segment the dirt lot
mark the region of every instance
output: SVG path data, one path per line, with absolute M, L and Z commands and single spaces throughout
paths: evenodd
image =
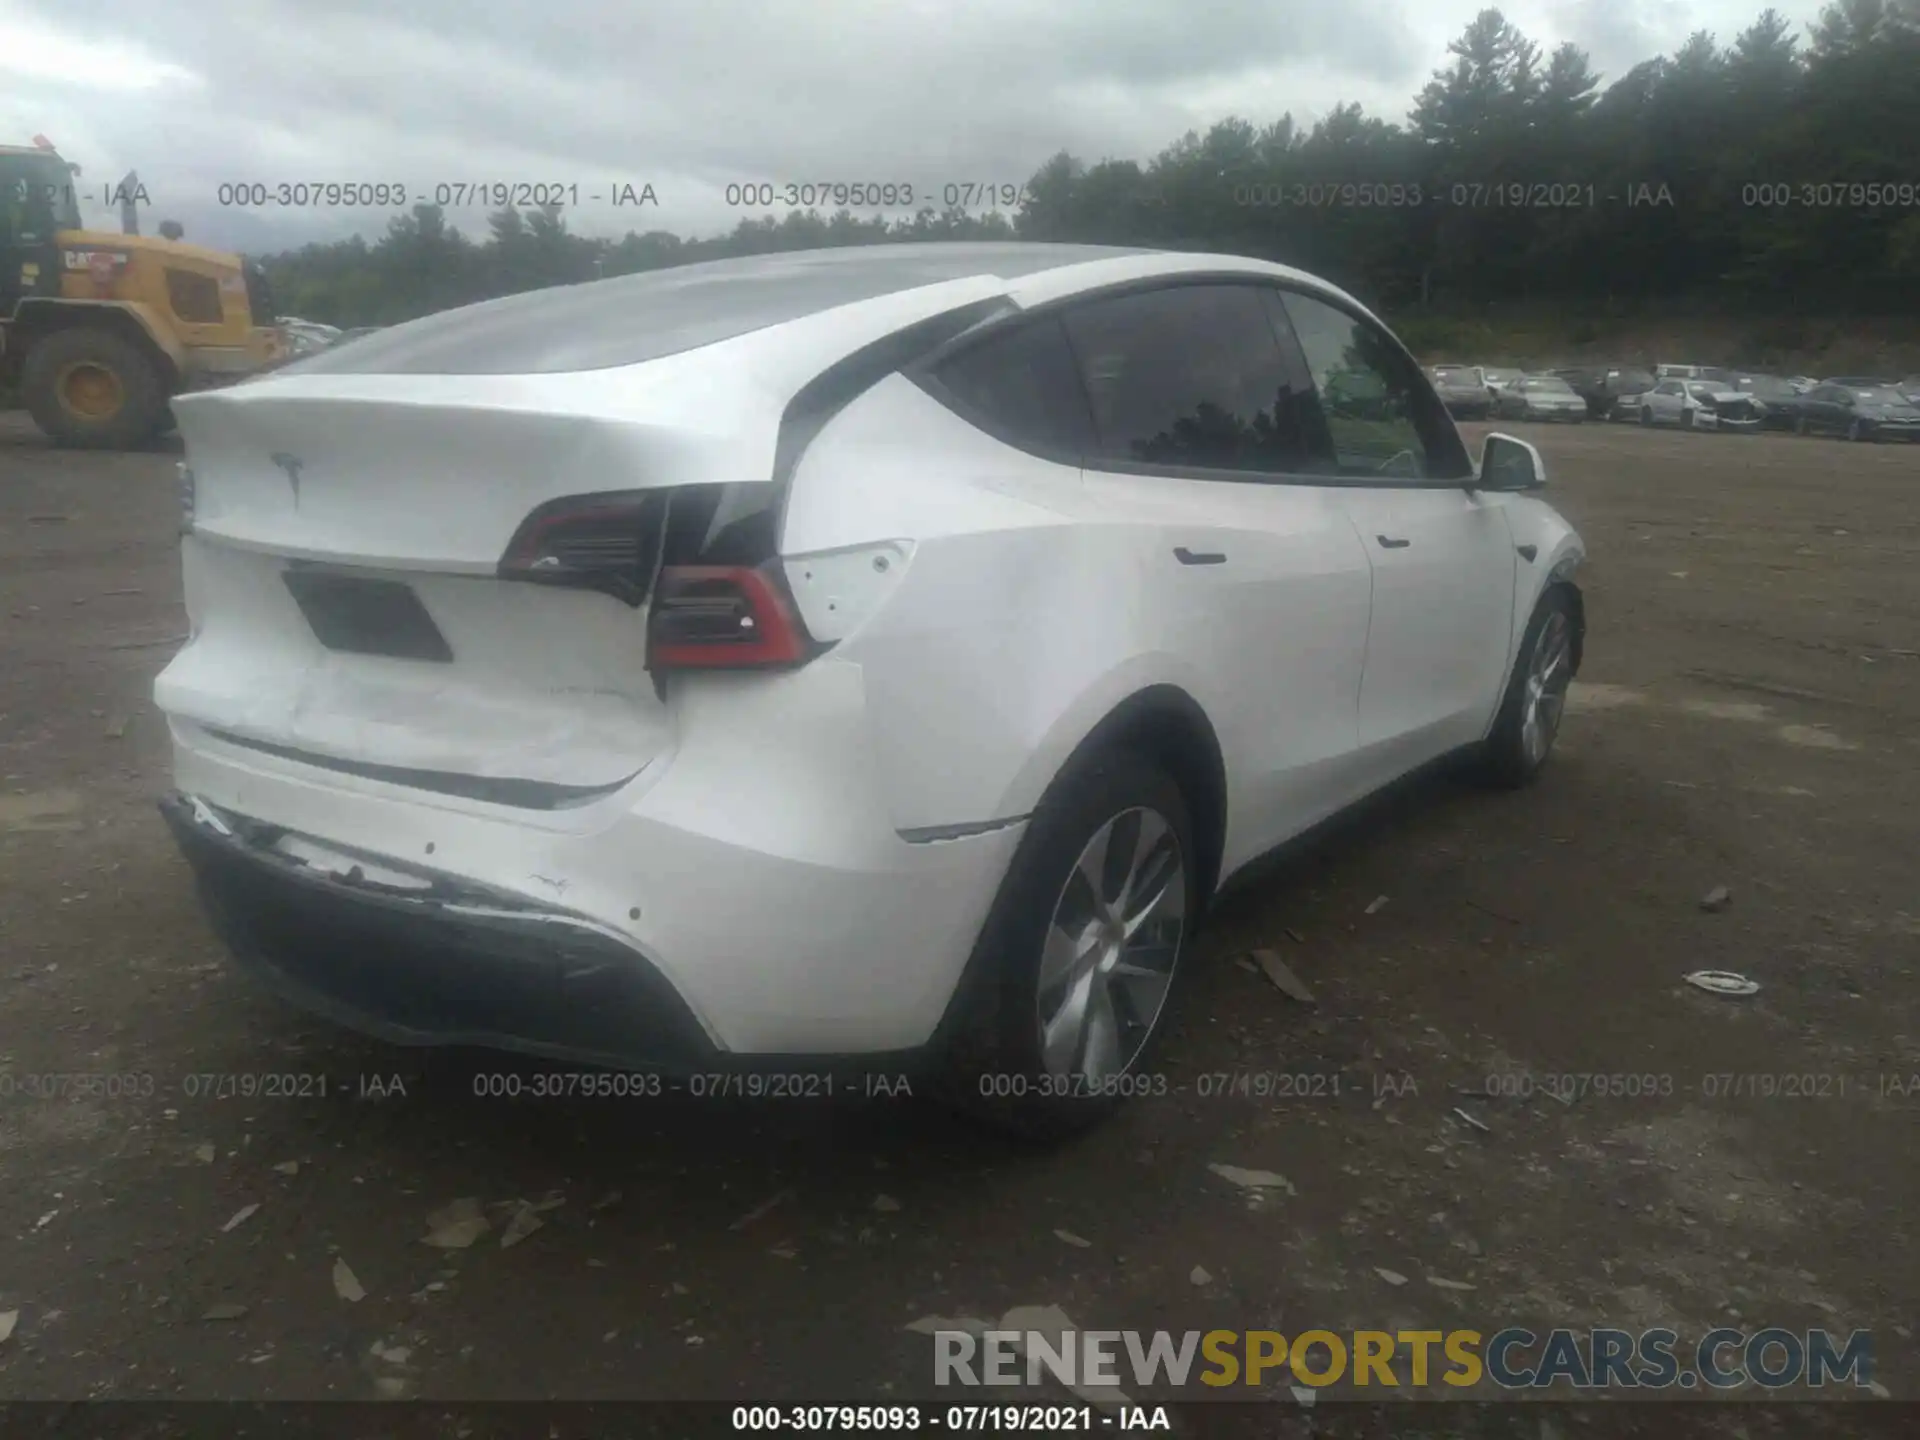
M 152 802 L 167 783 L 167 740 L 148 687 L 184 631 L 174 546 L 173 455 L 60 456 L 0 416 L 0 1077 L 0 1312 L 19 1311 L 0 1353 L 0 1398 L 931 1398 L 931 1343 L 907 1322 L 1055 1303 L 1086 1328 L 1498 1329 L 1505 1325 L 1872 1330 L 1880 1382 L 1897 1398 L 1920 1391 L 1911 1333 L 1920 1325 L 1920 1057 L 1914 987 L 1920 919 L 1920 448 L 1586 427 L 1538 430 L 1553 493 L 1590 545 L 1588 658 L 1555 762 L 1535 789 L 1494 797 L 1439 779 L 1375 808 L 1237 894 L 1202 939 L 1199 974 L 1159 1065 L 1171 1087 L 1074 1146 L 1039 1155 L 1007 1148 L 914 1101 L 854 1105 L 477 1099 L 473 1078 L 499 1061 L 392 1050 L 290 1014 L 226 971 Z M 525 1241 L 444 1251 L 421 1244 L 428 1212 L 453 1199 L 556 1201 Z M 209 1097 L 202 1076 L 324 1076 L 325 1098 Z M 1203 1075 L 1243 1071 L 1308 1076 L 1312 1098 L 1202 1095 Z M 1548 1075 L 1652 1077 L 1621 1094 L 1467 1096 Z M 1277 947 L 1319 997 L 1303 1006 L 1233 962 L 1251 945 Z M 27 1096 L 28 1075 L 125 1075 L 134 1095 Z M 1751 999 L 1714 998 L 1680 984 L 1701 966 L 1743 971 L 1763 986 Z M 1282 1172 L 1293 1185 L 1260 1204 L 1208 1169 L 1218 1163 Z M 1282 1374 L 1262 1392 L 1304 1423 Z M 365 1292 L 351 1304 L 335 1292 L 338 1261 Z

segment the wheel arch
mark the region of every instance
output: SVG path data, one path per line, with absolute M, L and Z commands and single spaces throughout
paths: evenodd
M 1168 773 L 1186 798 L 1194 833 L 1196 873 L 1203 906 L 1218 887 L 1225 844 L 1229 800 L 1224 752 L 1210 717 L 1189 691 L 1177 684 L 1160 681 L 1135 690 L 1110 708 L 1078 741 L 1051 777 L 1055 781 L 1104 751 L 1123 749 L 1143 756 Z
M 1573 632 L 1571 645 L 1573 670 L 1576 676 L 1582 665 L 1587 621 L 1582 590 L 1572 577 L 1574 568 L 1570 565 L 1550 576 L 1542 591 L 1542 595 L 1558 588 L 1569 600 Z

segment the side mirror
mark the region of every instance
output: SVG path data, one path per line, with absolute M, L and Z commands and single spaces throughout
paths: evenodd
M 1492 492 L 1525 492 L 1543 488 L 1546 480 L 1545 466 L 1537 448 L 1531 444 L 1508 435 L 1496 433 L 1485 437 L 1477 487 Z

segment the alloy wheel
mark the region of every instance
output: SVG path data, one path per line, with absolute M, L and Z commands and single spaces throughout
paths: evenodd
M 1167 999 L 1185 930 L 1187 879 L 1178 834 L 1164 816 L 1149 808 L 1134 808 L 1115 815 L 1093 833 L 1062 888 L 1044 939 L 1035 999 L 1042 1062 L 1049 1074 L 1094 1082 L 1124 1074 L 1139 1055 Z
M 1572 677 L 1571 626 L 1565 613 L 1557 608 L 1548 614 L 1529 659 L 1523 697 L 1522 742 L 1530 765 L 1540 765 L 1552 745 L 1563 715 L 1566 693 Z

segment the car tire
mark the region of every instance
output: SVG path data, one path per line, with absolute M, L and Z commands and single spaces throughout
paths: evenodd
M 1639 423 L 1643 426 L 1651 426 L 1653 422 L 1652 412 L 1651 407 L 1646 406 L 1642 406 L 1639 413 Z
M 1479 777 L 1494 788 L 1517 789 L 1534 782 L 1550 755 L 1564 714 L 1566 693 L 1580 662 L 1581 640 L 1573 599 L 1564 585 L 1552 585 L 1542 595 L 1525 630 L 1495 722 L 1478 756 Z
M 1094 1126 L 1130 1095 L 1155 1094 L 1154 1077 L 1142 1068 L 1163 1028 L 1200 909 L 1196 850 L 1188 804 L 1178 784 L 1158 766 L 1128 750 L 1107 750 L 1076 763 L 1053 784 L 1032 817 L 974 948 L 957 999 L 954 1031 L 944 1047 L 936 1091 L 949 1105 L 1004 1132 L 1040 1141 L 1063 1138 Z M 1134 937 L 1158 930 L 1148 941 L 1116 946 L 1117 930 L 1088 947 L 1103 927 L 1092 915 L 1092 891 L 1082 867 L 1103 835 L 1111 847 L 1109 858 L 1144 852 L 1145 862 L 1130 870 L 1115 866 L 1104 873 L 1107 902 L 1124 899 L 1143 873 L 1150 885 L 1165 877 L 1168 854 L 1179 869 Z M 1081 1035 L 1070 1048 L 1076 1060 L 1100 1025 L 1073 1026 L 1070 1001 L 1078 994 L 1082 1013 L 1114 1019 L 1110 1043 L 1119 1068 L 1091 1077 L 1058 1050 L 1050 1066 L 1042 1031 L 1048 1015 Z M 1074 957 L 1062 971 L 1049 954 L 1049 937 L 1076 935 L 1091 966 Z M 1165 975 L 1157 986 L 1140 973 L 1130 980 L 1113 979 L 1113 964 L 1130 956 L 1129 963 Z M 1138 844 L 1143 833 L 1159 835 L 1148 847 Z
M 1795 435 L 1806 436 L 1809 432 L 1807 419 L 1804 415 L 1794 417 L 1793 428 Z
M 1690 408 L 1682 412 L 1680 424 L 1682 428 L 1691 429 L 1696 427 L 1696 412 Z
M 1849 422 L 1846 432 L 1846 439 L 1852 442 L 1862 442 L 1869 438 L 1866 433 L 1859 419 L 1855 418 Z

